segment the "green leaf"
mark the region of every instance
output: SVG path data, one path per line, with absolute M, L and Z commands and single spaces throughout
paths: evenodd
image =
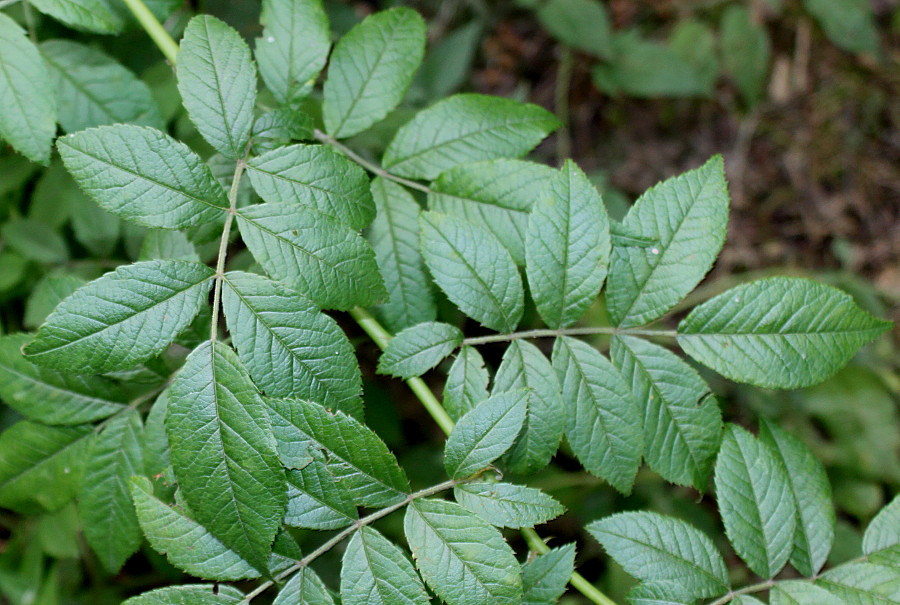
M 769 578 L 778 573 L 787 561 L 793 549 L 796 520 L 796 506 L 786 470 L 768 445 L 755 439 L 749 432 L 733 424 L 728 424 L 715 466 L 716 498 L 727 535 L 736 552 L 758 576 Z
M 405 379 L 420 375 L 433 368 L 458 347 L 463 342 L 463 333 L 458 327 L 439 322 L 427 322 L 405 329 L 392 338 L 379 360 L 377 372 Z
M 142 242 L 138 258 L 139 260 L 172 259 L 199 262 L 199 257 L 194 246 L 182 232 L 163 229 L 149 229 Z
M 108 4 L 102 0 L 28 0 L 39 11 L 50 16 L 75 29 L 104 34 L 111 34 L 120 33 L 124 26 L 122 18 L 112 10 Z
M 62 370 L 90 373 L 101 373 L 127 369 L 162 352 L 192 320 L 206 302 L 211 284 L 212 269 L 200 264 L 174 260 L 157 260 L 123 266 L 84 286 L 62 302 L 39 329 L 35 338 L 25 349 L 26 356 L 38 364 Z
M 845 605 L 844 601 L 822 588 L 811 583 L 800 581 L 783 581 L 775 584 L 770 592 L 770 605 Z
M 549 184 L 556 173 L 552 168 L 541 164 L 517 160 L 499 159 L 453 167 L 440 175 L 431 185 L 428 195 L 428 205 L 430 209 L 466 220 L 490 230 L 510 253 L 516 263 L 522 265 L 526 259 L 525 244 L 529 213 L 538 201 L 550 193 Z
M 476 18 L 447 33 L 429 48 L 425 59 L 416 75 L 406 100 L 432 101 L 448 96 L 468 81 L 473 60 L 481 44 L 483 27 L 480 19 Z
M 638 338 L 627 336 L 615 336 L 611 346 L 612 360 L 630 386 L 642 411 L 646 461 L 651 467 L 668 481 L 682 485 L 693 485 L 702 491 L 707 484 L 722 437 L 722 418 L 716 399 L 711 394 L 709 388 L 695 370 L 667 349 Z
M 793 550 L 789 561 L 803 576 L 810 577 L 818 574 L 828 557 L 834 540 L 835 515 L 830 485 L 824 468 L 809 448 L 801 441 L 770 421 L 762 421 L 760 425 L 760 441 L 770 446 L 787 471 L 789 483 L 797 508 L 796 512 L 797 518 Z
M 382 507 L 397 503 L 405 498 L 409 489 L 408 481 L 393 455 L 381 439 L 370 429 L 355 419 L 340 412 L 331 412 L 317 404 L 300 400 L 282 400 L 266 399 L 280 451 L 286 446 L 325 451 L 328 461 L 328 469 L 336 480 L 349 490 L 357 504 L 370 507 Z
M 565 430 L 565 419 L 566 413 L 558 377 L 550 362 L 536 346 L 524 340 L 514 340 L 507 348 L 495 376 L 493 390 L 494 394 L 523 388 L 529 390 L 527 415 L 521 431 L 505 457 L 505 463 L 513 472 L 526 474 L 536 472 L 546 466 L 556 452 Z
M 235 552 L 227 548 L 205 528 L 177 508 L 171 507 L 155 497 L 149 480 L 144 477 L 132 477 L 130 487 L 135 509 L 143 532 L 152 547 L 161 554 L 165 554 L 172 565 L 194 576 L 212 580 L 226 581 L 260 577 L 259 573 Z
M 286 485 L 265 405 L 235 353 L 225 345 L 207 340 L 191 353 L 170 387 L 166 424 L 173 465 L 180 489 L 197 520 L 224 544 L 262 572 L 266 572 L 270 547 L 284 514 Z
M 537 12 L 537 16 L 542 25 L 556 38 L 567 45 L 603 59 L 613 59 L 613 54 L 611 25 L 606 9 L 602 3 L 596 0 L 550 0 L 540 6 Z
M 466 477 L 486 467 L 508 450 L 521 429 L 526 416 L 528 392 L 523 390 L 495 395 L 480 403 L 472 410 L 461 417 L 448 438 L 445 446 L 444 466 L 450 476 L 456 479 Z
M 566 327 L 577 321 L 594 301 L 599 293 L 609 265 L 610 248 L 609 222 L 603 202 L 597 190 L 575 163 L 568 159 L 560 172 L 552 181 L 551 193 L 537 202 L 529 218 L 526 242 L 527 276 L 533 299 L 542 319 L 552 328 Z
M 297 108 L 285 107 L 268 111 L 257 118 L 254 122 L 251 135 L 254 154 L 264 154 L 297 140 L 312 140 L 314 133 L 314 121 L 311 116 Z
M 435 281 L 453 303 L 463 312 L 487 327 L 498 331 L 513 332 L 522 316 L 524 305 L 524 292 L 520 276 L 513 260 L 497 239 L 488 231 L 464 220 L 430 211 L 422 214 L 419 222 L 421 230 L 421 246 L 423 257 Z
M 659 582 L 645 582 L 637 585 L 628 592 L 627 597 L 631 605 L 695 605 L 696 601 L 686 596 L 682 583 L 675 581 L 661 581 Z
M 716 50 L 717 40 L 716 34 L 712 28 L 703 21 L 694 18 L 688 17 L 679 19 L 669 35 L 668 44 L 670 49 L 691 67 L 697 87 L 710 95 L 713 90 L 720 71 Z
M 437 102 L 419 113 L 399 130 L 384 153 L 383 166 L 396 175 L 413 178 L 433 179 L 446 170 L 457 165 L 502 157 L 519 157 L 524 155 L 561 124 L 553 114 L 535 105 L 521 103 L 510 99 L 469 93 L 455 95 Z
M 678 326 L 678 341 L 687 354 L 728 378 L 768 388 L 794 388 L 812 385 L 829 377 L 846 364 L 859 348 L 890 329 L 891 323 L 873 317 L 858 307 L 850 296 L 834 288 L 805 279 L 777 277 L 744 284 L 721 294 L 694 309 Z
M 360 372 L 353 347 L 335 320 L 320 311 L 300 295 L 284 285 L 254 274 L 230 271 L 225 276 L 223 292 L 223 308 L 234 345 L 258 387 L 269 396 L 310 399 L 326 407 L 340 410 L 355 416 L 362 416 Z
M 748 595 L 737 595 L 732 601 L 732 605 L 767 605 L 755 597 Z
M 7 15 L 0 13 L 0 108 L 0 138 L 4 139 L 28 159 L 45 165 L 49 164 L 52 142 L 56 132 L 57 107 L 52 83 L 46 67 L 36 46 L 29 40 L 25 31 Z
M 295 527 L 323 530 L 339 529 L 353 523 L 358 517 L 357 510 L 350 493 L 342 484 L 338 483 L 328 469 L 324 457 L 321 453 L 317 453 L 309 464 L 298 470 L 291 470 L 287 472 L 288 488 L 288 501 L 284 524 Z
M 449 371 L 444 388 L 442 402 L 446 410 L 454 422 L 473 409 L 479 403 L 488 398 L 488 385 L 490 378 L 484 364 L 484 360 L 475 347 L 469 346 L 462 346 L 459 351 Z
M 848 605 L 888 605 L 897 603 L 900 599 L 900 574 L 896 569 L 865 562 L 859 562 L 842 565 L 827 572 L 817 581 L 819 585 L 832 593 Z
M 875 554 L 883 550 L 897 548 L 900 543 L 900 496 L 895 496 L 892 501 L 879 512 L 872 520 L 867 527 L 863 539 L 863 552 L 867 555 Z
M 103 208 L 123 218 L 146 226 L 179 229 L 210 222 L 222 216 L 228 204 L 225 192 L 201 159 L 185 145 L 157 130 L 131 125 L 101 126 L 58 139 L 58 149 L 66 167 L 81 188 Z
M 831 42 L 850 52 L 877 55 L 879 50 L 879 35 L 871 3 L 866 0 L 845 0 L 841 2 L 833 2 L 829 0 L 803 0 L 804 7 L 818 22 Z
M 349 309 L 355 306 L 368 306 L 381 300 L 386 294 L 372 249 L 364 239 L 344 224 L 312 208 L 299 211 L 296 205 L 267 203 L 247 207 L 237 213 L 238 223 L 243 240 L 254 256 L 271 276 L 296 289 L 322 308 Z
M 727 592 L 730 586 L 726 567 L 723 559 L 708 536 L 684 521 L 650 512 L 624 512 L 590 523 L 587 527 L 588 532 L 602 544 L 610 556 L 634 577 L 649 582 L 673 582 L 692 597 L 713 597 Z
M 125 396 L 112 382 L 100 377 L 58 372 L 32 364 L 22 354 L 20 349 L 32 340 L 22 333 L 0 337 L 0 397 L 8 405 L 29 419 L 48 424 L 74 425 L 103 419 L 124 408 Z
M 722 158 L 718 155 L 701 167 L 665 181 L 650 189 L 637 200 L 623 222 L 623 226 L 655 239 L 657 243 L 652 248 L 628 247 L 614 247 L 607 288 L 607 301 L 610 317 L 615 325 L 624 327 L 642 325 L 660 317 L 694 288 L 709 270 L 718 254 L 725 239 L 729 200 Z
M 201 585 L 191 585 L 173 586 L 156 589 L 126 600 L 122 605 L 225 605 L 238 604 L 244 596 L 240 591 L 228 585 L 222 586 L 217 584 Z
M 303 567 L 283 586 L 272 605 L 333 605 L 334 601 L 324 584 L 316 573 L 310 567 Z
M 482 605 L 492 603 L 498 605 L 520 605 L 522 598 L 522 583 L 518 564 L 511 549 L 497 530 L 457 504 L 441 500 L 421 499 L 413 502 L 407 508 L 404 523 L 405 533 L 417 566 L 426 582 L 438 596 L 450 605 Z
M 350 541 L 344 554 L 341 572 L 341 599 L 343 605 L 426 605 L 430 602 L 424 587 L 415 570 L 402 550 L 382 536 L 379 532 L 369 527 L 362 527 L 354 535 Z
M 163 129 L 164 125 L 157 105 L 148 86 L 130 71 L 109 56 L 91 47 L 67 40 L 49 40 L 39 45 L 56 92 L 59 122 L 66 132 L 74 132 L 92 127 L 120 123 L 133 123 Z
M 505 483 L 479 483 L 463 483 L 454 488 L 454 495 L 458 503 L 494 526 L 514 528 L 532 527 L 546 522 L 564 513 L 566 508 L 552 497 L 535 488 Z
M 729 5 L 722 14 L 720 28 L 721 50 L 723 69 L 733 80 L 744 99 L 746 105 L 752 107 L 762 99 L 765 91 L 771 55 L 771 44 L 765 28 L 755 21 L 748 7 L 737 5 Z
M 569 337 L 556 338 L 553 349 L 552 363 L 560 379 L 563 399 L 567 406 L 566 436 L 576 456 L 588 471 L 606 480 L 621 493 L 629 493 L 639 466 L 643 450 L 642 423 L 637 401 L 622 377 L 608 360 L 595 349 L 583 342 Z
M 171 465 L 168 440 L 165 430 L 165 417 L 167 412 L 169 395 L 167 389 L 157 396 L 145 420 L 142 445 L 144 464 L 144 474 L 148 477 L 167 476 L 174 480 Z
M 74 497 L 79 490 L 84 473 L 85 459 L 94 434 L 90 425 L 82 425 L 71 427 L 52 427 L 22 420 L 0 434 L 0 506 L 25 513 L 31 513 L 43 510 L 50 512 L 60 509 Z
M 331 44 L 328 19 L 320 0 L 263 0 L 260 21 L 264 28 L 261 37 L 256 39 L 255 54 L 260 74 L 268 89 L 279 103 L 289 104 L 299 100 L 308 93 L 315 79 L 326 63 Z
M 129 491 L 129 481 L 132 476 L 143 472 L 141 441 L 142 425 L 140 415 L 132 410 L 111 419 L 94 441 L 86 463 L 85 479 L 78 497 L 79 511 L 85 537 L 106 571 L 115 574 L 132 554 L 138 550 L 142 536 Z
M 30 294 L 26 304 L 25 315 L 23 323 L 28 328 L 36 328 L 42 324 L 46 318 L 61 301 L 70 295 L 76 290 L 87 282 L 77 275 L 61 273 L 63 274 L 49 274 L 36 284 Z
M 69 258 L 69 254 L 65 240 L 58 232 L 44 223 L 28 218 L 15 218 L 2 225 L 0 232 L 7 246 L 20 254 L 27 259 L 46 264 L 54 264 L 66 262 Z
M 377 210 L 377 214 L 367 233 L 367 237 L 374 250 L 378 267 L 387 288 L 388 301 L 378 306 L 377 310 L 387 328 L 395 333 L 419 323 L 435 320 L 436 308 L 430 284 L 419 247 L 418 219 L 421 212 L 420 206 L 403 186 L 379 177 L 372 181 L 370 186 Z
M 375 215 L 375 207 L 369 187 L 369 180 L 364 170 L 347 158 L 326 146 L 297 144 L 286 147 L 280 147 L 248 162 L 249 175 L 254 188 L 264 200 L 275 203 L 282 202 L 294 202 L 315 208 L 355 229 L 361 229 L 370 223 Z
M 178 89 L 190 117 L 204 139 L 229 159 L 243 158 L 250 137 L 257 86 L 256 70 L 248 47 L 238 32 L 220 20 L 209 15 L 197 15 L 188 23 L 179 50 L 177 64 Z
M 568 581 L 574 571 L 575 553 L 575 544 L 571 543 L 553 549 L 530 560 L 522 566 L 522 578 L 524 593 L 522 605 L 555 605 L 560 597 L 565 592 Z
M 336 137 L 345 138 L 363 131 L 384 118 L 403 98 L 424 55 L 426 34 L 425 22 L 415 10 L 401 7 L 379 12 L 369 16 L 343 36 L 337 44 L 331 57 L 324 89 L 323 117 L 327 132 Z

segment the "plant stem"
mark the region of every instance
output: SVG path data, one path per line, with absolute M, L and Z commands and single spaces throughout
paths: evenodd
M 426 193 L 432 192 L 431 188 L 418 182 L 400 177 L 392 174 L 380 166 L 367 160 L 346 146 L 339 142 L 333 137 L 317 129 L 314 132 L 314 136 L 317 140 L 338 150 L 366 170 L 376 175 Z
M 178 45 L 168 32 L 153 14 L 147 7 L 142 0 L 122 0 L 126 4 L 138 22 L 147 33 L 170 63 L 175 65 L 179 48 Z
M 38 44 L 35 22 L 30 3 L 26 0 L 23 4 L 24 21 L 25 20 L 30 40 L 35 44 Z
M 231 227 L 236 211 L 237 198 L 241 177 L 246 166 L 244 158 L 237 161 L 228 197 L 229 205 L 219 245 L 216 267 L 210 335 L 210 340 L 214 342 L 218 339 L 218 320 L 223 278 Z
M 422 404 L 444 432 L 449 435 L 454 427 L 454 423 L 435 396 L 421 378 L 415 377 L 406 381 Z M 363 329 L 382 350 L 386 347 L 392 336 L 367 310 L 357 307 L 350 311 L 351 315 Z M 617 605 L 577 572 L 573 572 L 569 581 L 570 585 L 580 592 L 592 602 L 598 605 Z M 533 528 L 523 528 L 521 532 L 524 538 L 531 548 L 542 554 L 550 551 Z
M 307 566 L 314 560 L 334 547 L 356 531 L 408 505 L 415 500 L 431 496 L 456 486 L 461 483 L 465 483 L 467 479 L 462 480 L 450 480 L 410 494 L 400 502 L 379 510 L 358 520 L 334 536 L 295 564 L 276 575 L 273 580 L 267 581 L 246 595 L 240 603 L 248 603 L 254 598 L 265 591 L 276 582 L 289 576 Z
M 570 125 L 569 92 L 574 61 L 572 50 L 563 44 L 560 48 L 561 54 L 556 76 L 554 105 L 556 114 L 562 124 L 557 133 L 557 159 L 560 164 L 571 156 L 572 148 Z
M 747 586 L 741 589 L 732 591 L 712 602 L 708 605 L 723 605 L 733 600 L 736 596 L 764 591 L 770 589 L 776 582 L 771 579 L 764 582 Z
M 463 340 L 463 345 L 478 345 L 497 342 L 504 342 L 522 339 L 556 337 L 570 335 L 586 335 L 603 334 L 614 335 L 618 334 L 669 337 L 675 337 L 677 332 L 673 330 L 654 330 L 608 327 L 582 327 L 580 328 L 546 329 L 541 329 L 503 334 L 497 334 L 479 337 L 467 338 Z

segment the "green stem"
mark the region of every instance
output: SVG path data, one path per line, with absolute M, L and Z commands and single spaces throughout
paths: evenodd
M 561 128 L 557 132 L 557 158 L 559 163 L 564 162 L 567 158 L 571 157 L 572 147 L 570 124 L 569 97 L 571 79 L 573 68 L 573 51 L 567 46 L 563 45 L 560 49 L 561 53 L 556 78 L 554 103 L 556 114 L 562 124 Z
M 35 22 L 30 3 L 26 1 L 23 4 L 24 21 L 25 20 L 29 36 L 31 40 L 34 44 L 38 44 Z
M 334 547 L 356 531 L 393 512 L 406 506 L 415 500 L 431 496 L 451 488 L 468 480 L 450 480 L 410 494 L 403 500 L 395 504 L 379 510 L 358 520 L 334 536 L 295 564 L 276 575 L 273 579 L 262 584 L 245 596 L 240 603 L 249 603 L 252 599 L 261 594 L 276 582 L 282 580 L 310 564 L 314 560 Z
M 237 161 L 228 197 L 229 205 L 220 241 L 215 272 L 215 278 L 210 335 L 210 340 L 214 342 L 218 339 L 218 323 L 222 284 L 224 277 L 224 271 L 231 228 L 235 213 L 240 181 L 246 165 L 244 158 Z
M 448 435 L 453 431 L 454 423 L 435 396 L 421 378 L 416 377 L 406 381 L 416 395 L 419 400 L 442 430 Z M 357 307 L 350 311 L 351 315 L 363 329 L 382 350 L 386 347 L 392 336 L 367 310 Z M 591 601 L 597 605 L 617 605 L 577 572 L 573 572 L 569 581 L 570 585 Z M 523 528 L 521 532 L 524 538 L 532 549 L 542 554 L 550 551 L 533 528 Z
M 147 7 L 142 0 L 122 0 L 126 4 L 138 22 L 147 33 L 170 63 L 175 65 L 179 48 L 178 45 L 168 32 L 159 21 Z
M 677 332 L 673 330 L 653 330 L 629 328 L 603 327 L 581 327 L 579 328 L 549 329 L 541 329 L 469 338 L 464 339 L 463 344 L 472 346 L 490 343 L 511 341 L 520 339 L 545 338 L 572 335 L 592 335 L 599 334 L 616 335 L 620 334 L 627 335 L 633 335 L 667 337 L 677 337 Z
M 770 589 L 776 582 L 770 579 L 764 582 L 747 586 L 741 589 L 732 591 L 712 602 L 708 605 L 723 605 L 732 601 L 737 596 L 745 594 L 749 594 L 759 592 Z

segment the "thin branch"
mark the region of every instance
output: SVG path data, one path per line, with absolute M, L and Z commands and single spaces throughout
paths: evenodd
M 321 142 L 330 146 L 336 149 L 368 171 L 376 175 L 414 189 L 427 193 L 433 192 L 429 187 L 418 182 L 400 177 L 392 174 L 380 166 L 367 160 L 346 146 L 339 142 L 333 137 L 317 129 L 314 132 L 314 137 Z
M 562 124 L 556 135 L 556 143 L 557 159 L 560 164 L 572 155 L 572 147 L 569 102 L 570 87 L 574 61 L 572 49 L 563 44 L 560 48 L 561 54 L 557 70 L 555 86 L 555 96 L 554 105 L 556 114 Z
M 169 62 L 173 65 L 175 65 L 179 48 L 177 43 L 144 3 L 143 0 L 122 0 L 126 4 L 138 22 L 154 42 Z
M 428 497 L 450 489 L 469 480 L 450 480 L 410 494 L 400 502 L 377 511 L 356 521 L 320 546 L 295 564 L 276 575 L 273 579 L 262 584 L 245 596 L 241 604 L 249 603 L 252 599 L 266 591 L 270 586 L 307 566 L 317 558 L 330 550 L 356 531 L 406 506 L 417 499 Z
M 542 329 L 484 336 L 464 339 L 462 344 L 471 346 L 499 342 L 505 342 L 522 339 L 551 338 L 562 336 L 593 335 L 597 334 L 618 335 L 632 335 L 666 337 L 676 337 L 678 332 L 671 330 L 653 330 L 629 328 L 603 327 L 582 327 L 578 328 Z
M 770 589 L 776 582 L 772 579 L 756 584 L 750 585 L 741 589 L 732 591 L 712 602 L 708 605 L 723 605 L 732 601 L 737 596 L 745 594 L 749 594 L 759 592 Z
M 214 342 L 218 339 L 218 321 L 222 284 L 224 277 L 224 270 L 231 228 L 235 213 L 240 181 L 246 165 L 244 158 L 237 161 L 228 197 L 229 205 L 219 245 L 215 274 L 215 278 L 210 336 L 210 340 Z

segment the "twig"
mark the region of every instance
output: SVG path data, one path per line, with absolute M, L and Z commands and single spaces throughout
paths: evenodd
M 219 245 L 215 277 L 210 338 L 214 343 L 218 337 L 218 321 L 222 284 L 224 277 L 224 270 L 231 227 L 236 211 L 237 196 L 239 191 L 240 180 L 246 166 L 244 158 L 237 161 L 228 197 L 229 205 Z
M 175 65 L 179 48 L 178 45 L 168 32 L 147 7 L 142 0 L 122 0 L 126 4 L 138 22 L 147 33 L 170 63 Z

